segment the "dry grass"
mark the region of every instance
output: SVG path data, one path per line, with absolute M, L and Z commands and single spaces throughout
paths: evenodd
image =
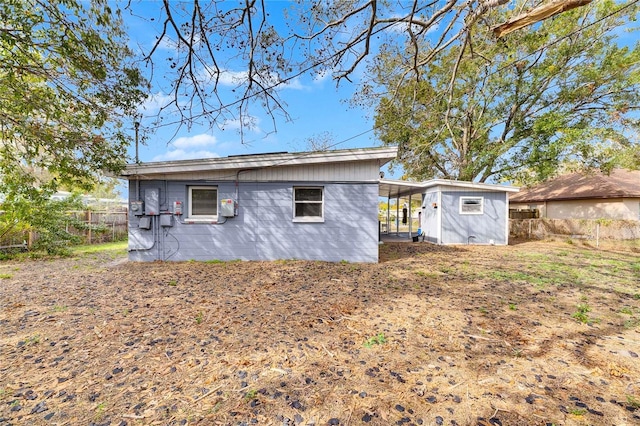
M 627 425 L 640 423 L 640 260 L 633 250 L 598 249 L 564 242 L 537 242 L 504 247 L 437 247 L 426 244 L 383 244 L 380 265 L 294 261 L 203 263 L 128 263 L 119 258 L 90 254 L 67 260 L 10 262 L 0 264 L 0 273 L 9 277 L 0 281 L 0 424 L 96 425 L 197 424 L 231 425 L 248 424 L 338 424 L 545 425 Z

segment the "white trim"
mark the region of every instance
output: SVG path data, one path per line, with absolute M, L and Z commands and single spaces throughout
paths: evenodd
M 187 186 L 188 191 L 187 202 L 187 214 L 185 220 L 192 222 L 208 222 L 217 221 L 219 208 L 218 204 L 219 202 L 218 198 L 219 194 L 217 186 L 202 186 L 197 185 L 193 186 Z M 215 203 L 216 209 L 216 215 L 194 215 L 192 212 L 192 192 L 194 189 L 196 190 L 200 189 L 205 190 L 216 190 L 216 199 Z
M 256 154 L 204 159 L 128 164 L 120 176 L 124 177 L 139 175 L 145 176 L 156 175 L 169 175 L 179 173 L 190 173 L 215 170 L 243 170 L 255 168 L 302 165 L 339 163 L 357 161 L 377 162 L 379 168 L 397 157 L 397 147 L 384 147 L 382 148 L 364 148 L 313 152 Z
M 305 223 L 312 222 L 318 223 L 319 222 L 324 222 L 324 218 L 325 188 L 322 186 L 294 186 L 292 189 L 292 218 L 293 222 L 301 222 Z M 297 203 L 320 204 L 320 216 L 296 216 L 296 207 Z M 319 201 L 296 201 L 296 189 L 313 189 L 320 190 L 321 200 Z
M 461 196 L 459 199 L 459 215 L 484 215 L 484 196 Z M 463 211 L 463 205 L 465 205 L 464 201 L 473 201 L 475 200 L 480 202 L 478 203 L 471 203 L 468 205 L 480 205 L 480 211 Z

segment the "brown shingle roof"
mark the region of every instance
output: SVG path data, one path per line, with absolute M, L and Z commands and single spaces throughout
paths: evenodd
M 578 173 L 568 174 L 527 189 L 523 189 L 517 194 L 510 195 L 510 202 L 524 203 L 529 202 L 538 202 L 556 200 L 586 199 L 631 198 L 640 197 L 640 171 L 632 171 L 620 169 L 616 169 L 609 175 L 598 173 L 586 175 Z

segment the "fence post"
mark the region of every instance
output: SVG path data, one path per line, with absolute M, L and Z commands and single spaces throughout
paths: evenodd
M 92 223 L 91 210 L 88 210 L 87 213 L 87 222 L 89 226 L 88 227 L 88 235 L 87 240 L 88 238 L 88 244 L 91 244 L 92 242 Z

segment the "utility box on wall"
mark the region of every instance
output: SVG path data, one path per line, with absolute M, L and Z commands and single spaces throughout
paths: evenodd
M 235 215 L 235 203 L 233 199 L 222 199 L 221 202 L 220 211 L 220 215 L 227 218 L 236 216 Z
M 146 189 L 144 194 L 144 198 L 145 214 L 151 216 L 160 214 L 160 188 L 152 188 L 150 189 Z
M 162 214 L 164 215 L 160 215 L 160 226 L 163 227 L 173 227 L 173 216 L 169 214 Z

